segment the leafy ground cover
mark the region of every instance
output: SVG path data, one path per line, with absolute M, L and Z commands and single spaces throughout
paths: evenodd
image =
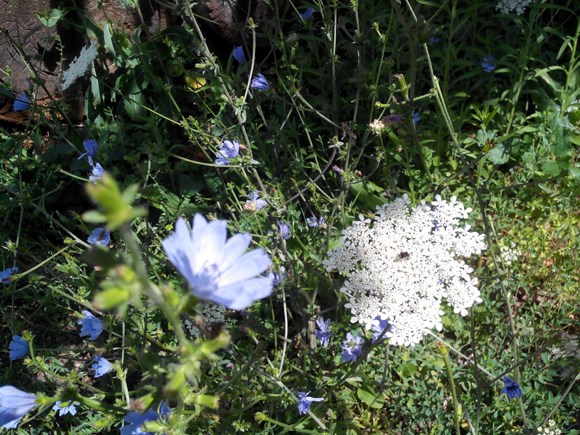
M 264 23 L 248 17 L 240 45 L 212 44 L 212 30 L 184 3 L 174 10 L 175 22 L 162 32 L 142 37 L 143 28 L 130 35 L 110 22 L 85 26 L 90 45 L 70 67 L 62 82 L 85 81 L 85 119 L 81 127 L 67 121 L 67 106 L 57 98 L 42 108 L 33 100 L 34 89 L 2 89 L 14 98 L 14 110 L 28 112 L 26 127 L 1 129 L 0 264 L 3 364 L 0 392 L 0 424 L 21 433 L 269 433 L 518 434 L 579 432 L 578 250 L 579 228 L 580 61 L 576 55 L 580 31 L 576 1 L 448 2 L 271 2 L 273 20 Z M 53 14 L 66 24 L 66 14 Z

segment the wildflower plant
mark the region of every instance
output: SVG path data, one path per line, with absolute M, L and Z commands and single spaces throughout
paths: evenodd
M 483 235 L 470 230 L 470 226 L 462 223 L 471 211 L 454 197 L 447 201 L 438 196 L 430 205 L 424 202 L 413 208 L 408 198 L 404 197 L 378 208 L 375 218 L 358 220 L 343 231 L 343 239 L 340 245 L 330 252 L 325 264 L 329 271 L 335 270 L 347 277 L 340 291 L 347 296 L 348 301 L 345 305 L 351 312 L 351 322 L 360 324 L 368 330 L 387 319 L 391 326 L 386 335 L 392 345 L 415 346 L 431 328 L 442 329 L 441 317 L 443 313 L 441 306 L 444 297 L 455 313 L 465 316 L 469 307 L 481 302 L 477 278 L 471 276 L 472 270 L 463 260 L 481 252 L 485 249 Z
M 23 88 L 16 70 L 5 68 L 0 91 L 6 102 L 0 127 L 0 272 L 4 384 L 0 383 L 0 425 L 24 433 L 455 433 L 531 433 L 555 422 L 562 432 L 574 434 L 578 392 L 576 331 L 578 226 L 577 203 L 579 113 L 576 109 L 579 31 L 574 0 L 531 2 L 259 2 L 230 24 L 225 2 L 181 2 L 172 19 L 155 30 L 155 15 L 132 0 L 127 22 L 117 23 L 107 1 L 95 8 L 53 8 L 38 17 L 59 38 L 72 29 L 86 45 L 62 76 L 45 76 L 25 44 L 14 39 L 14 52 L 25 56 L 32 78 L 24 95 L 36 98 L 33 112 L 11 113 L 10 108 Z M 451 195 L 478 206 L 473 213 Z M 131 27 L 140 16 L 148 25 Z

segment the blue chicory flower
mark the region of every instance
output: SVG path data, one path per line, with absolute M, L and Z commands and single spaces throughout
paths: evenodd
M 77 322 L 77 323 L 81 325 L 80 337 L 89 336 L 89 340 L 96 340 L 100 335 L 104 329 L 102 321 L 87 310 L 83 310 L 82 313 L 84 317 Z
M 321 346 L 327 348 L 330 342 L 331 334 L 329 327 L 330 327 L 331 321 L 330 319 L 325 320 L 320 316 L 316 321 L 317 329 L 315 333 L 317 338 L 320 342 Z
M 22 90 L 22 92 L 14 101 L 13 106 L 13 110 L 16 111 L 24 111 L 29 109 L 30 103 L 30 99 L 26 92 Z
M 372 325 L 371 330 L 374 331 L 374 335 L 372 340 L 373 344 L 381 335 L 385 329 L 387 329 L 387 333 L 391 328 L 391 327 L 387 319 L 383 320 L 378 317 L 374 320 L 376 320 L 380 321 L 378 325 Z M 383 335 L 383 339 L 387 336 Z
M 8 429 L 13 429 L 17 427 L 23 416 L 38 405 L 36 401 L 37 397 L 36 395 L 24 392 L 12 386 L 11 385 L 0 387 L 0 427 Z
M 102 167 L 100 163 L 96 163 L 92 168 L 92 173 L 89 177 L 90 182 L 95 183 L 99 180 L 101 179 L 105 172 L 104 168 Z
M 432 44 L 435 44 L 439 42 L 440 40 L 440 38 L 434 35 L 433 35 L 429 38 L 429 42 Z
M 87 240 L 89 244 L 93 245 L 95 244 L 99 245 L 106 246 L 111 243 L 111 237 L 109 231 L 102 227 L 98 227 L 92 231 L 90 235 Z
M 342 344 L 343 351 L 341 355 L 342 361 L 347 362 L 351 362 L 356 361 L 362 352 L 363 338 L 359 335 L 354 335 L 349 332 L 346 339 Z
M 314 9 L 312 8 L 307 8 L 306 10 L 299 14 L 301 15 L 302 19 L 306 20 L 310 19 L 313 15 L 314 13 Z
M 412 112 L 413 123 L 416 125 L 416 124 L 420 122 L 421 118 L 420 114 L 419 113 L 415 108 Z
M 523 393 L 519 384 L 510 377 L 504 377 L 503 380 L 504 386 L 501 391 L 502 394 L 506 394 L 509 399 L 513 399 L 522 397 Z
M 76 407 L 80 404 L 77 402 L 73 402 L 69 401 L 65 402 L 58 400 L 51 409 L 57 412 L 59 416 L 63 416 L 69 414 L 74 416 L 77 412 Z
M 2 271 L 0 271 L 0 283 L 3 284 L 9 284 L 12 280 L 12 274 L 19 271 L 17 267 L 11 267 L 13 268 L 9 268 Z
M 257 211 L 267 206 L 267 202 L 259 197 L 259 190 L 255 190 L 251 192 L 249 196 L 249 200 L 245 202 L 244 209 L 246 210 Z
M 288 240 L 291 236 L 291 231 L 289 227 L 283 222 L 285 221 L 280 220 L 279 223 L 279 231 L 282 236 L 285 240 Z
M 271 87 L 268 81 L 263 74 L 259 73 L 253 77 L 251 81 L 251 86 L 253 89 L 260 90 L 267 90 Z
M 88 162 L 90 166 L 94 166 L 94 164 L 93 159 L 96 158 L 97 153 L 98 149 L 98 145 L 96 141 L 92 139 L 88 139 L 83 141 L 83 146 L 85 150 L 85 153 L 84 153 L 79 156 L 77 160 L 79 160 L 84 157 L 86 156 L 88 160 Z
M 246 61 L 245 53 L 244 50 L 243 46 L 236 46 L 233 51 L 233 56 L 236 61 L 241 65 L 243 65 Z
M 240 146 L 239 142 L 235 141 L 224 140 L 216 153 L 216 157 L 215 163 L 219 165 L 226 165 L 230 164 L 230 160 L 238 156 L 239 154 L 239 150 Z
M 102 376 L 106 374 L 111 371 L 112 367 L 112 364 L 106 359 L 100 356 L 96 356 L 94 362 L 91 367 L 95 372 L 95 373 L 94 377 L 97 378 Z
M 251 235 L 247 233 L 234 235 L 227 241 L 227 222 L 223 220 L 216 220 L 208 223 L 202 215 L 196 214 L 193 220 L 193 228 L 189 229 L 184 219 L 180 218 L 175 225 L 175 232 L 163 240 L 162 246 L 170 261 L 190 285 L 192 293 L 197 297 L 236 310 L 243 310 L 257 300 L 271 295 L 273 283 L 269 277 L 257 277 L 269 268 L 271 261 L 262 247 L 246 253 L 251 241 Z
M 309 393 L 299 392 L 297 393 L 299 401 L 298 404 L 298 409 L 300 414 L 303 415 L 307 413 L 313 401 L 314 402 L 320 402 L 324 400 L 323 398 L 319 398 L 311 397 L 310 398 Z
M 319 226 L 323 228 L 326 228 L 326 224 L 325 220 L 322 216 L 318 219 L 313 216 L 306 219 L 307 225 L 312 228 L 316 228 Z
M 490 73 L 495 70 L 496 66 L 495 59 L 494 57 L 490 55 L 485 55 L 487 56 L 484 56 L 481 62 L 481 66 L 485 72 Z
M 28 354 L 29 350 L 29 344 L 22 336 L 14 335 L 9 345 L 9 351 L 10 349 L 9 357 L 11 361 L 13 361 L 22 358 Z
M 284 266 L 280 266 L 280 273 L 276 273 L 272 271 L 271 270 L 268 274 L 268 278 L 272 280 L 272 283 L 274 287 L 279 285 L 285 279 L 286 275 L 286 270 Z
M 157 411 L 152 408 L 143 413 L 135 412 L 130 412 L 125 416 L 124 421 L 129 424 L 123 426 L 120 431 L 120 435 L 137 435 L 135 434 L 144 435 L 156 435 L 151 432 L 143 432 L 142 426 L 144 423 L 161 419 L 167 419 L 171 412 L 171 409 L 163 402 L 161 402 Z

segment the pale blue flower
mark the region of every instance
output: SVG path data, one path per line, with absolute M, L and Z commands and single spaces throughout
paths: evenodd
M 106 374 L 111 371 L 112 367 L 112 364 L 106 359 L 100 356 L 96 356 L 94 362 L 91 367 L 95 372 L 95 373 L 94 377 L 97 378 L 102 376 Z
M 495 59 L 494 57 L 490 55 L 485 55 L 487 56 L 484 56 L 481 62 L 481 66 L 485 72 L 490 73 L 495 70 L 496 66 Z
M 93 230 L 87 240 L 89 244 L 93 245 L 95 244 L 99 245 L 106 246 L 111 243 L 111 239 L 110 232 L 102 227 L 100 227 Z
M 59 399 L 54 405 L 51 409 L 57 412 L 59 416 L 63 416 L 69 414 L 74 416 L 77 412 L 76 407 L 80 404 L 77 402 L 73 402 L 69 401 L 65 402 L 61 402 Z
M 376 325 L 372 325 L 370 330 L 374 331 L 374 335 L 372 341 L 375 342 L 381 335 L 386 328 L 388 332 L 391 328 L 391 327 L 387 319 L 383 320 L 382 320 L 378 317 L 375 319 L 378 320 L 380 324 Z M 383 335 L 383 340 L 385 337 L 385 335 Z
M 100 163 L 96 163 L 92 168 L 92 175 L 89 176 L 89 180 L 94 183 L 95 183 L 100 179 L 101 179 L 105 172 L 104 168 L 102 167 Z
M 83 146 L 85 150 L 85 153 L 81 154 L 78 158 L 78 160 L 86 156 L 88 160 L 89 165 L 94 166 L 94 164 L 93 159 L 96 158 L 97 153 L 98 149 L 98 145 L 96 141 L 92 139 L 88 139 L 83 141 Z
M 81 325 L 80 337 L 89 336 L 89 340 L 96 340 L 100 335 L 104 329 L 102 321 L 87 310 L 83 310 L 82 313 L 85 316 L 76 323 Z
M 216 303 L 230 309 L 243 310 L 257 300 L 267 297 L 272 293 L 272 279 L 257 276 L 267 270 L 271 262 L 264 249 L 259 248 L 246 253 L 252 239 L 250 234 L 236 234 L 227 241 L 227 222 L 223 220 L 216 220 L 208 223 L 202 215 L 196 214 L 193 220 L 193 228 L 189 229 L 184 219 L 180 218 L 175 225 L 175 232 L 162 241 L 163 248 L 171 262 L 190 285 L 192 293 L 198 298 Z
M 23 416 L 38 405 L 36 402 L 36 395 L 24 392 L 12 386 L 6 386 L 0 387 L 0 427 L 8 429 L 13 429 L 17 427 Z
M 291 233 L 290 228 L 283 222 L 285 221 L 280 220 L 279 223 L 279 229 L 280 233 L 285 240 L 287 240 L 291 237 Z
M 267 202 L 263 199 L 259 197 L 259 191 L 255 190 L 250 193 L 248 202 L 247 200 L 244 207 L 245 210 L 250 210 L 257 211 L 267 206 Z
M 327 348 L 330 342 L 331 334 L 329 327 L 330 327 L 331 321 L 330 319 L 325 320 L 320 316 L 316 321 L 317 330 L 315 331 L 316 336 L 320 342 L 321 346 Z
M 271 87 L 268 81 L 263 74 L 259 73 L 253 77 L 251 81 L 251 86 L 253 89 L 260 90 L 267 90 Z
M 320 402 L 324 400 L 323 398 L 319 398 L 311 397 L 310 398 L 309 393 L 299 392 L 297 394 L 299 399 L 298 406 L 299 413 L 303 415 L 307 413 L 313 401 L 314 402 Z
M 236 140 L 230 141 L 225 139 L 220 146 L 216 154 L 216 158 L 215 163 L 219 165 L 226 165 L 230 164 L 230 160 L 238 156 L 239 152 L 240 145 Z
M 29 344 L 22 336 L 14 335 L 9 345 L 10 354 L 9 355 L 11 361 L 13 361 L 22 358 L 28 354 L 29 350 Z
M 17 267 L 11 267 L 13 268 L 9 268 L 2 271 L 0 271 L 0 283 L 3 284 L 7 284 L 11 283 L 12 279 L 12 274 L 19 271 Z
M 304 12 L 300 13 L 300 15 L 302 18 L 302 19 L 306 20 L 310 19 L 313 15 L 314 13 L 314 9 L 312 8 L 307 8 Z
M 241 65 L 245 63 L 246 59 L 244 50 L 243 46 L 236 46 L 233 51 L 233 56 L 236 61 Z
M 142 425 L 147 422 L 162 419 L 167 419 L 171 413 L 171 409 L 163 402 L 161 402 L 157 411 L 152 408 L 143 413 L 135 412 L 130 412 L 125 416 L 124 421 L 129 424 L 123 426 L 120 431 L 120 435 L 156 435 L 152 432 L 144 432 Z
M 280 266 L 280 273 L 276 273 L 272 271 L 271 270 L 268 274 L 268 278 L 271 279 L 274 287 L 279 285 L 286 277 L 286 270 L 284 266 Z
M 316 228 L 319 226 L 323 228 L 326 228 L 326 223 L 324 217 L 320 217 L 319 219 L 313 216 L 306 219 L 307 225 L 312 228 Z
M 13 110 L 16 111 L 24 111 L 29 109 L 30 103 L 30 99 L 26 92 L 22 90 L 22 92 L 14 101 L 13 106 Z
M 343 342 L 342 347 L 343 351 L 341 355 L 342 361 L 347 362 L 351 362 L 356 361 L 361 354 L 362 350 L 363 338 L 359 335 L 354 335 L 349 332 L 345 341 Z
M 415 108 L 412 112 L 413 123 L 416 125 L 421 119 L 421 117 L 419 113 Z
M 432 44 L 435 44 L 439 42 L 440 40 L 441 39 L 437 36 L 433 35 L 429 38 L 429 42 Z
M 506 394 L 509 399 L 514 399 L 522 397 L 523 393 L 520 386 L 516 381 L 509 377 L 504 377 L 503 380 L 504 386 L 501 391 L 502 394 Z

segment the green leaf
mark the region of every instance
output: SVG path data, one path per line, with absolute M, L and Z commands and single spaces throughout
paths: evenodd
M 39 12 L 37 15 L 40 23 L 47 27 L 51 27 L 54 26 L 65 16 L 66 12 L 64 9 L 54 8 L 50 10 L 45 12 Z
M 106 21 L 103 26 L 103 38 L 105 47 L 115 58 L 116 56 L 115 48 L 112 40 L 111 33 L 110 24 Z
M 377 394 L 372 388 L 366 386 L 367 390 L 362 388 L 357 389 L 357 397 L 366 404 L 370 407 L 376 409 L 380 409 L 383 407 L 384 399 L 381 394 Z
M 93 303 L 95 307 L 101 310 L 108 310 L 113 309 L 121 305 L 129 302 L 131 298 L 131 293 L 129 289 L 125 287 L 121 286 L 112 286 L 101 292 L 96 295 Z
M 83 214 L 83 218 L 93 223 L 99 223 L 104 221 L 102 217 L 106 217 L 107 227 L 110 230 L 114 230 L 131 221 L 137 217 L 146 216 L 146 211 L 141 208 L 132 208 L 131 203 L 135 196 L 136 192 L 136 186 L 129 187 L 125 192 L 121 193 L 117 184 L 113 178 L 106 172 L 97 183 L 87 183 L 86 188 L 89 195 L 100 207 L 102 212 L 89 211 Z
M 498 144 L 491 150 L 486 154 L 488 158 L 493 164 L 498 165 L 504 164 L 508 162 L 510 158 L 510 154 L 506 145 L 505 142 Z

